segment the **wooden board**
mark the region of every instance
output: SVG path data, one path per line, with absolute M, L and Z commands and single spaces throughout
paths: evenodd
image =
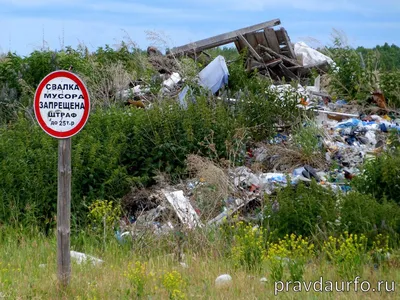
M 260 47 L 264 49 L 271 55 L 277 58 L 281 58 L 284 62 L 289 64 L 291 65 L 298 66 L 299 64 L 296 60 L 292 59 L 289 58 L 278 53 L 267 47 L 260 45 Z
M 281 64 L 280 63 L 279 67 L 282 72 L 284 75 L 286 79 L 296 80 L 300 80 L 299 79 L 293 72 L 288 69 L 287 68 L 285 65 Z
M 241 52 L 243 48 L 242 48 L 240 43 L 238 40 L 234 42 L 237 50 L 239 53 Z
M 268 62 L 275 59 L 275 58 L 271 56 L 268 52 L 262 52 L 260 55 L 262 59 L 264 62 Z
M 261 62 L 262 62 L 262 58 L 261 57 L 257 52 L 244 37 L 240 34 L 238 36 L 240 41 L 245 44 L 252 56 L 257 60 Z
M 291 58 L 296 59 L 296 56 L 293 48 L 289 37 L 286 30 L 282 27 L 280 30 L 280 31 L 283 36 L 285 44 L 286 44 L 288 53 L 287 56 Z
M 267 41 L 263 32 L 257 32 L 253 34 L 255 35 L 255 36 L 258 43 L 258 44 L 262 45 L 266 47 L 269 47 L 269 45 Z
M 178 47 L 173 48 L 168 52 L 171 54 L 185 53 L 191 50 L 196 52 L 200 52 L 204 50 L 213 48 L 234 42 L 237 38 L 239 34 L 243 35 L 247 33 L 254 32 L 267 28 L 279 25 L 281 20 L 275 19 L 273 20 L 261 23 L 240 29 L 201 40 Z
M 249 34 L 245 34 L 244 37 L 252 47 L 256 50 L 256 49 L 258 45 L 257 39 L 256 38 L 254 34 L 255 33 L 247 33 Z
M 279 44 L 281 45 L 285 44 L 285 39 L 282 31 L 280 30 L 275 30 L 275 33 Z
M 280 51 L 279 43 L 274 30 L 271 28 L 265 28 L 264 31 L 265 36 L 271 49 L 277 53 L 278 53 L 279 55 Z

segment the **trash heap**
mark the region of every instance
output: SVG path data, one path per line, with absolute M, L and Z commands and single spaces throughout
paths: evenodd
M 335 191 L 348 192 L 350 188 L 349 182 L 360 173 L 360 166 L 368 160 L 374 158 L 389 147 L 387 140 L 389 130 L 400 130 L 400 117 L 397 113 L 383 108 L 382 102 L 377 102 L 368 109 L 377 112 L 373 114 L 365 113 L 364 108 L 344 100 L 332 101 L 329 95 L 318 87 L 318 77 L 315 85 L 308 87 L 299 86 L 297 90 L 290 85 L 273 86 L 269 88 L 284 92 L 288 89 L 297 92 L 299 100 L 298 108 L 315 117 L 310 122 L 322 132 L 318 151 L 322 159 L 318 167 L 300 163 L 301 159 L 296 160 L 296 151 L 289 149 L 293 143 L 291 133 L 279 133 L 273 138 L 248 149 L 244 165 L 235 168 L 225 169 L 204 158 L 192 155 L 188 160 L 188 166 L 194 175 L 183 184 L 173 187 L 166 185 L 153 189 L 152 193 L 139 200 L 147 205 L 133 207 L 133 218 L 124 221 L 116 238 L 121 239 L 126 235 L 134 235 L 146 229 L 156 234 L 166 233 L 177 228 L 190 230 L 194 228 L 221 224 L 226 218 L 238 212 L 245 219 L 260 218 L 254 213 L 266 194 L 271 196 L 279 188 L 289 185 L 295 186 L 300 182 L 310 182 L 314 180 L 320 185 Z M 290 160 L 284 160 L 287 155 Z M 303 126 L 308 126 L 307 121 Z
M 181 73 L 179 58 L 184 56 L 203 61 L 207 65 L 197 76 L 198 85 L 215 95 L 221 88 L 228 83 L 229 72 L 227 65 L 231 62 L 226 62 L 224 56 L 218 56 L 212 60 L 206 50 L 227 44 L 234 43 L 238 53 L 246 53 L 245 67 L 248 72 L 257 71 L 259 75 L 267 77 L 280 86 L 283 80 L 287 82 L 294 81 L 304 83 L 313 69 L 322 75 L 331 67 L 335 67 L 332 59 L 312 48 L 303 42 L 292 43 L 285 28 L 274 29 L 281 23 L 279 18 L 198 41 L 170 49 L 165 56 L 156 47 L 148 47 L 147 51 L 148 61 L 158 73 L 152 80 L 152 85 L 159 85 L 160 89 L 159 94 L 155 95 L 151 92 L 150 84 L 140 80 L 132 83 L 130 88 L 117 92 L 116 97 L 129 105 L 142 108 L 151 107 L 151 103 L 163 97 L 170 98 L 176 98 L 182 106 L 186 106 L 185 97 L 190 90 Z
M 155 234 L 163 234 L 173 230 L 189 230 L 199 227 L 219 225 L 231 215 L 238 213 L 246 220 L 260 218 L 255 212 L 266 195 L 272 195 L 280 188 L 290 185 L 295 186 L 301 182 L 308 183 L 314 180 L 320 185 L 338 192 L 347 192 L 351 189 L 349 183 L 354 177 L 360 175 L 360 166 L 369 159 L 373 159 L 389 147 L 387 140 L 389 130 L 400 130 L 400 117 L 398 113 L 387 108 L 384 95 L 378 91 L 371 93 L 370 106 L 366 107 L 340 99 L 335 101 L 321 86 L 321 75 L 316 78 L 313 86 L 308 86 L 276 83 L 268 88 L 284 101 L 288 92 L 299 100 L 297 107 L 310 117 L 301 126 L 314 126 L 318 131 L 318 148 L 306 164 L 292 134 L 283 130 L 271 139 L 250 147 L 247 151 L 244 165 L 229 169 L 218 166 L 205 158 L 192 155 L 188 157 L 188 169 L 192 174 L 191 178 L 179 185 L 173 187 L 166 184 L 154 187 L 148 191 L 134 191 L 123 200 L 130 213 L 129 218 L 121 220 L 120 231 L 116 232 L 116 237 L 121 241 L 127 236 L 136 236 L 147 230 Z M 277 25 L 273 21 L 244 28 L 240 30 L 172 49 L 165 57 L 157 49 L 148 49 L 150 60 L 160 73 L 162 95 L 176 98 L 185 109 L 191 90 L 180 75 L 177 66 L 172 61 L 176 55 L 190 54 L 195 56 L 204 50 L 234 41 L 239 51 L 245 46 L 250 49 L 250 65 L 256 61 L 263 64 L 264 73 L 275 79 L 282 75 L 288 74 L 285 68 L 293 74 L 288 78 L 295 79 L 309 67 L 317 67 L 319 71 L 326 65 L 334 66 L 334 61 L 303 43 L 291 44 L 284 29 L 273 31 L 271 27 Z M 224 57 L 218 56 L 205 67 L 197 76 L 197 84 L 215 95 L 222 87 L 228 83 L 229 73 Z M 127 103 L 143 108 L 150 108 L 142 104 L 150 89 L 139 84 L 128 90 L 121 93 L 127 99 L 129 94 L 135 96 Z M 268 48 L 273 45 L 272 31 L 277 40 L 284 35 L 286 47 L 280 47 L 280 54 Z M 279 209 L 279 203 L 273 203 L 272 209 Z M 283 73 L 276 72 L 275 67 L 279 68 Z

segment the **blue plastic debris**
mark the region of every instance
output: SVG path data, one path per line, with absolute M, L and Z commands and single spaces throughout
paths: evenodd
M 339 107 L 340 107 L 347 104 L 347 101 L 345 100 L 337 100 L 335 103 L 336 106 Z
M 357 119 L 353 118 L 348 120 L 347 120 L 343 122 L 338 123 L 336 127 L 339 128 L 340 128 L 357 127 L 360 123 L 361 121 Z
M 380 130 L 383 132 L 387 133 L 388 131 L 388 130 L 385 124 L 383 123 L 381 123 L 380 126 Z
M 351 187 L 347 185 L 341 185 L 340 188 L 343 192 L 347 192 L 351 191 Z

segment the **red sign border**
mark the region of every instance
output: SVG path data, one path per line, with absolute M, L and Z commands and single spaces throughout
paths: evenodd
M 37 120 L 41 128 L 48 134 L 53 137 L 62 139 L 71 137 L 78 133 L 85 125 L 88 119 L 90 110 L 90 103 L 89 94 L 87 89 L 82 80 L 76 75 L 68 71 L 62 70 L 58 70 L 60 71 L 55 71 L 47 75 L 40 83 L 35 93 L 34 104 L 34 112 Z M 52 80 L 59 77 L 63 77 L 68 78 L 74 81 L 79 87 L 82 92 L 84 99 L 85 110 L 81 120 L 76 126 L 69 131 L 61 132 L 54 130 L 47 126 L 40 113 L 39 103 L 40 101 L 40 96 L 47 83 Z

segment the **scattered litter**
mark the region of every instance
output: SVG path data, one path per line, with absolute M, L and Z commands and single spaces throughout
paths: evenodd
M 232 43 L 240 53 L 246 49 L 245 69 L 249 72 L 256 71 L 258 75 L 270 78 L 273 83 L 264 91 L 267 96 L 273 93 L 284 104 L 295 99 L 297 108 L 303 110 L 310 119 L 299 126 L 313 122 L 318 131 L 316 151 L 313 147 L 311 156 L 305 157 L 302 151 L 305 147 L 290 132 L 291 124 L 283 124 L 278 120 L 274 122 L 276 135 L 255 145 L 246 145 L 240 154 L 244 156 L 243 163 L 237 167 L 220 166 L 193 155 L 188 156 L 187 165 L 190 177 L 187 181 L 173 187 L 162 184 L 150 194 L 143 195 L 129 207 L 130 218 L 123 221 L 114 237 L 121 243 L 138 238 L 146 231 L 158 235 L 166 234 L 183 226 L 188 229 L 221 224 L 235 214 L 246 220 L 259 220 L 264 217 L 258 212 L 265 195 L 274 195 L 280 188 L 301 184 L 309 185 L 314 179 L 321 186 L 346 193 L 351 190 L 350 181 L 360 174 L 360 166 L 366 161 L 374 158 L 388 147 L 387 134 L 390 130 L 400 130 L 400 119 L 388 109 L 385 97 L 380 90 L 371 92 L 368 102 L 373 109 L 358 106 L 355 102 L 334 98 L 324 89 L 325 81 L 324 73 L 330 68 L 335 68 L 335 63 L 331 58 L 301 42 L 293 44 L 285 28 L 273 29 L 280 24 L 279 18 L 198 41 L 172 49 L 164 55 L 154 47 L 147 48 L 148 60 L 159 73 L 153 76 L 150 83 L 139 80 L 131 83 L 128 88 L 116 92 L 115 97 L 124 100 L 125 104 L 143 109 L 151 108 L 150 86 L 159 85 L 161 98 L 174 98 L 184 110 L 188 108 L 188 103 L 195 103 L 194 87 L 186 81 L 176 59 L 180 56 L 203 59 L 206 65 L 197 75 L 197 84 L 217 96 L 212 100 L 229 102 L 232 106 L 241 101 L 246 101 L 244 93 L 239 92 L 231 97 L 223 89 L 229 79 L 228 61 L 221 55 L 212 60 L 205 50 Z M 277 201 L 272 200 L 272 212 L 276 213 L 281 209 Z M 307 83 L 313 70 L 318 73 L 312 84 Z
M 80 264 L 88 262 L 92 263 L 94 265 L 102 264 L 104 261 L 102 260 L 86 254 L 74 251 L 70 251 L 71 258 L 72 258 L 77 262 L 75 263 Z
M 225 274 L 218 276 L 215 281 L 215 285 L 218 287 L 226 286 L 231 284 L 232 282 L 232 277 L 228 274 Z
M 179 73 L 173 72 L 171 75 L 168 79 L 163 82 L 163 86 L 169 90 L 173 89 L 181 80 L 182 79 Z
M 260 279 L 260 282 L 263 283 L 267 283 L 268 281 L 266 277 L 264 277 Z
M 180 262 L 181 267 L 186 269 L 187 267 L 188 269 L 188 265 L 186 263 L 182 262 Z
M 203 227 L 196 212 L 193 208 L 188 199 L 184 195 L 182 190 L 178 191 L 170 192 L 162 190 L 163 193 L 167 199 L 170 204 L 171 204 L 182 223 L 190 229 L 198 226 Z

